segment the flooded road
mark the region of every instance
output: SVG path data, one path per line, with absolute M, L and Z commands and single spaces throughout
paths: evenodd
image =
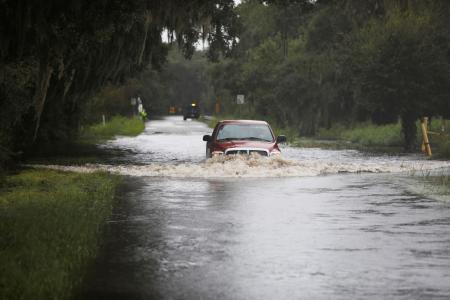
M 119 163 L 129 164 L 130 172 L 124 164 L 118 172 L 129 175 L 126 188 L 121 195 L 113 216 L 107 226 L 104 243 L 99 256 L 78 299 L 412 299 L 450 299 L 450 199 L 423 196 L 417 180 L 408 176 L 412 172 L 424 172 L 444 166 L 443 172 L 449 172 L 447 163 L 423 161 L 419 156 L 368 156 L 356 151 L 332 151 L 283 147 L 284 160 L 272 163 L 248 160 L 205 162 L 202 135 L 212 131 L 201 123 L 174 117 L 148 123 L 145 133 L 135 138 L 120 138 L 103 146 L 129 152 Z M 116 170 L 114 166 L 107 166 L 108 170 Z M 279 167 L 280 173 L 270 170 Z

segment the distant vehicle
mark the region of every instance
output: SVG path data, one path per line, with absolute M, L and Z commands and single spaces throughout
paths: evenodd
M 218 122 L 214 129 L 212 135 L 204 135 L 202 140 L 207 142 L 206 147 L 206 157 L 211 157 L 220 155 L 251 154 L 255 153 L 264 156 L 269 156 L 278 155 L 281 153 L 278 145 L 280 143 L 286 142 L 286 138 L 283 134 L 276 138 L 269 124 L 265 121 L 247 120 L 225 120 Z
M 198 119 L 200 116 L 200 110 L 197 104 L 196 103 L 192 103 L 184 108 L 183 113 L 183 119 L 186 120 L 189 118 L 194 119 Z

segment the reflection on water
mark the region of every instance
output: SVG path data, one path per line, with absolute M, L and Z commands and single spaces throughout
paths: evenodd
M 120 298 L 125 295 L 132 299 L 228 299 L 377 298 L 434 298 L 450 296 L 450 208 L 448 204 L 410 193 L 391 175 L 366 174 L 276 179 L 207 180 L 181 179 L 130 178 L 133 189 L 123 195 L 122 201 L 108 227 L 105 247 L 82 297 L 94 299 Z
M 121 162 L 136 164 L 145 164 L 159 162 L 168 163 L 199 162 L 205 159 L 205 144 L 202 140 L 202 136 L 206 134 L 210 134 L 212 130 L 202 123 L 190 120 L 184 121 L 179 117 L 170 117 L 163 120 L 156 120 L 147 123 L 145 132 L 137 137 L 120 137 L 101 146 L 105 148 L 125 150 L 131 154 L 124 157 L 116 157 Z
M 237 176 L 225 178 L 165 177 L 129 177 L 113 216 L 107 226 L 104 243 L 99 256 L 78 298 L 83 299 L 357 299 L 399 299 L 450 298 L 450 202 L 425 197 L 411 188 L 412 179 L 401 173 L 360 173 L 319 176 L 242 178 Z M 160 165 L 202 165 L 203 144 L 187 149 L 177 146 L 179 136 L 186 134 L 186 139 L 201 139 L 200 130 L 207 130 L 199 123 L 168 119 L 152 125 L 157 134 L 147 131 L 140 141 L 119 139 L 107 147 L 129 147 L 134 153 L 127 158 L 131 162 L 144 157 L 160 157 Z M 342 164 L 351 165 L 358 162 L 390 167 L 422 162 L 418 157 L 366 157 L 358 152 L 350 151 L 301 150 L 284 148 L 285 154 L 297 164 L 305 163 Z M 158 135 L 170 149 L 161 154 L 160 146 L 140 145 L 146 139 L 156 142 Z M 174 164 L 172 158 L 178 154 L 180 161 Z M 226 167 L 227 162 L 213 162 Z

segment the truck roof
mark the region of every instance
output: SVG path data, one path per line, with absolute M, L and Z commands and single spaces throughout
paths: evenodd
M 222 120 L 218 122 L 224 124 L 263 124 L 267 125 L 268 123 L 266 121 L 256 120 Z

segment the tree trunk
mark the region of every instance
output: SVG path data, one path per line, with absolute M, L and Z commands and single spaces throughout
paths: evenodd
M 65 103 L 65 99 L 68 92 L 73 82 L 75 76 L 76 70 L 77 69 L 72 69 L 69 80 L 66 80 L 64 83 L 64 89 L 62 97 L 62 102 Z
M 415 123 L 417 118 L 416 117 L 413 113 L 409 112 L 406 112 L 401 115 L 401 120 L 402 132 L 404 139 L 404 149 L 408 152 L 410 152 L 414 150 L 416 145 L 416 138 L 417 132 L 416 123 Z
M 48 63 L 44 66 L 40 66 L 38 86 L 37 85 L 34 97 L 34 103 L 36 115 L 36 121 L 34 133 L 33 138 L 33 142 L 36 142 L 37 136 L 39 129 L 41 120 L 41 116 L 44 108 L 48 89 L 53 71 L 53 67 Z
M 141 48 L 139 53 L 138 58 L 137 64 L 140 66 L 142 63 L 144 55 L 146 45 L 148 36 L 148 32 L 149 28 L 152 18 L 150 11 L 147 11 L 145 15 L 145 20 L 143 25 L 144 29 L 144 34 Z

